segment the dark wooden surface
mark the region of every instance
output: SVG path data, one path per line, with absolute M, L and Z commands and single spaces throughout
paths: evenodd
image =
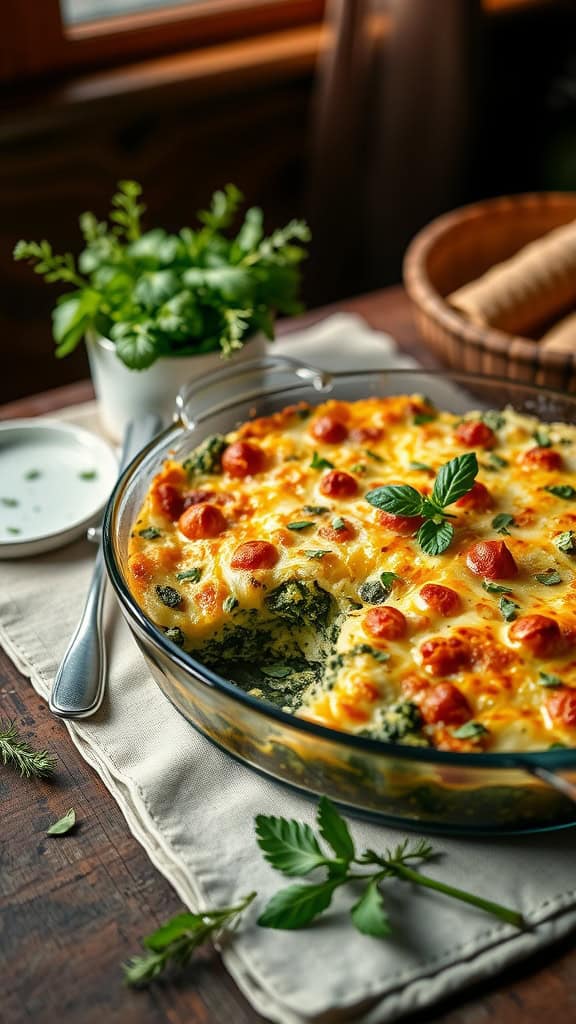
M 13 718 L 35 744 L 48 747 L 58 758 L 57 777 L 49 783 L 23 780 L 9 769 L 0 768 L 0 1020 L 5 1024 L 170 1024 L 257 1024 L 265 1020 L 252 1010 L 222 966 L 216 952 L 207 951 L 184 977 L 156 984 L 147 991 L 135 992 L 123 986 L 119 964 L 139 948 L 139 938 L 182 907 L 170 885 L 160 876 L 127 829 L 123 817 L 99 779 L 79 756 L 69 739 L 64 725 L 51 717 L 44 703 L 0 650 L 0 716 Z M 409 1018 L 411 1024 L 539 1024 L 544 1018 L 551 1024 L 576 1020 L 576 954 L 567 940 L 530 961 L 439 1006 Z M 432 367 L 435 362 L 420 350 L 402 290 L 392 289 L 330 307 L 358 311 L 374 326 L 394 334 L 402 346 Z M 0 408 L 0 418 L 41 414 L 92 396 L 89 383 L 81 382 Z M 45 828 L 73 804 L 82 823 L 66 840 L 49 840 Z M 309 323 L 326 311 L 318 311 L 303 318 Z M 303 933 L 302 942 L 314 940 Z M 283 325 L 283 330 L 302 322 Z

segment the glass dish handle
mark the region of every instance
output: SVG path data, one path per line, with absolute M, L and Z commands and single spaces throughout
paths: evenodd
M 180 422 L 187 430 L 193 430 L 202 419 L 226 407 L 231 401 L 235 404 L 241 401 L 296 389 L 305 384 L 320 392 L 330 392 L 334 381 L 330 374 L 314 366 L 283 356 L 267 356 L 243 361 L 205 375 L 181 388 L 176 398 L 175 420 Z

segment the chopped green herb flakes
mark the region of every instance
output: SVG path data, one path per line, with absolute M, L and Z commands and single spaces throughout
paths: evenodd
M 181 595 L 173 588 L 169 586 L 156 585 L 155 590 L 158 597 L 165 606 L 173 608 L 178 607 L 181 603 L 182 599 Z

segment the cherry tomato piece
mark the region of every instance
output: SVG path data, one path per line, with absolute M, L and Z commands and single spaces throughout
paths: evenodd
M 348 437 L 348 429 L 344 423 L 333 416 L 326 414 L 315 420 L 311 426 L 311 432 L 316 439 L 323 442 L 332 444 L 342 442 Z
M 383 432 L 380 428 L 373 426 L 368 426 L 351 429 L 350 437 L 354 442 L 359 443 L 372 442 L 380 440 Z
M 247 570 L 270 569 L 275 566 L 279 558 L 279 554 L 277 549 L 271 542 L 254 540 L 246 542 L 240 545 L 235 551 L 231 561 L 231 565 L 233 569 Z
M 534 469 L 541 469 L 545 471 L 555 471 L 561 469 L 563 465 L 563 459 L 561 454 L 552 448 L 546 448 L 537 446 L 527 450 L 521 457 L 520 462 L 522 467 L 529 470 Z
M 487 511 L 493 508 L 494 503 L 491 495 L 487 487 L 479 481 L 475 481 L 468 492 L 455 502 L 455 506 L 465 509 L 472 509 L 476 511 Z
M 562 688 L 553 693 L 548 700 L 546 706 L 552 718 L 561 724 L 571 728 L 576 726 L 576 689 Z
M 396 534 L 400 536 L 410 536 L 416 533 L 425 520 L 424 517 L 418 516 L 409 517 L 386 512 L 379 509 L 377 516 L 377 520 L 380 525 Z
M 193 505 L 186 509 L 180 517 L 178 523 L 179 530 L 190 540 L 213 538 L 219 535 L 226 529 L 227 523 L 222 513 L 215 505 L 205 504 Z
M 401 611 L 391 606 L 379 606 L 369 609 L 363 621 L 363 628 L 369 635 L 377 639 L 396 640 L 403 638 L 407 631 L 407 620 Z
M 457 592 L 450 588 L 442 585 L 430 584 L 425 584 L 420 591 L 420 597 L 429 608 L 444 616 L 450 616 L 456 614 L 460 609 L 461 605 L 461 601 Z
M 358 489 L 358 484 L 355 478 L 346 472 L 333 469 L 324 475 L 320 484 L 320 490 L 323 495 L 330 497 L 338 497 L 343 498 L 356 496 Z
M 430 689 L 424 696 L 419 706 L 424 720 L 430 724 L 442 723 L 449 724 L 460 724 L 469 720 L 472 716 L 471 708 L 465 696 L 456 686 L 449 682 L 442 682 Z
M 422 644 L 420 649 L 423 665 L 431 674 L 441 676 L 453 674 L 469 664 L 471 657 L 471 649 L 468 643 L 457 637 L 440 637 L 427 640 Z
M 510 627 L 508 636 L 511 640 L 519 643 L 537 657 L 549 657 L 559 652 L 563 645 L 562 634 L 556 621 L 546 616 L 539 614 L 522 616 L 515 620 Z
M 262 470 L 265 465 L 265 456 L 263 450 L 251 443 L 242 441 L 237 441 L 228 446 L 223 453 L 221 463 L 224 470 L 231 476 L 235 478 L 242 478 L 254 475 Z
M 487 448 L 493 447 L 496 442 L 496 436 L 494 432 L 487 424 L 480 420 L 476 421 L 464 421 L 460 423 L 455 433 L 456 439 L 461 443 L 467 447 L 474 448 L 478 447 Z
M 331 524 L 321 527 L 318 531 L 320 536 L 332 542 L 341 543 L 346 542 L 354 538 L 356 534 L 354 527 L 346 520 L 341 521 L 345 524 L 337 528 Z
M 477 575 L 492 579 L 508 579 L 517 575 L 518 569 L 512 554 L 503 541 L 489 540 L 477 542 L 469 549 L 466 556 L 466 563 L 469 570 Z
M 184 509 L 184 498 L 180 491 L 170 483 L 160 482 L 156 489 L 156 499 L 162 513 L 173 522 L 177 521 L 180 517 Z

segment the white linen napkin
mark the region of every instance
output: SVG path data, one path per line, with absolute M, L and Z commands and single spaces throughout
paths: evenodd
M 97 717 L 66 725 L 75 744 L 101 777 L 121 808 L 132 831 L 159 870 L 173 884 L 183 902 L 192 909 L 228 904 L 255 889 L 260 894 L 223 950 L 226 966 L 253 1006 L 268 1019 L 286 1024 L 353 1020 L 365 1024 L 386 1023 L 490 975 L 576 928 L 576 834 L 572 831 L 513 839 L 432 839 L 445 858 L 426 867 L 431 875 L 521 910 L 532 927 L 522 934 L 477 910 L 431 892 L 392 882 L 386 892 L 395 935 L 389 940 L 372 939 L 355 932 L 344 911 L 351 899 L 341 890 L 329 915 L 307 931 L 283 932 L 260 929 L 255 922 L 269 896 L 289 883 L 264 862 L 255 844 L 254 815 L 276 813 L 314 823 L 315 803 L 255 774 L 211 745 L 176 712 L 154 683 L 110 594 L 107 630 L 110 670 L 107 697 Z M 85 541 L 30 561 L 0 564 L 0 640 L 12 659 L 45 699 L 74 625 L 88 585 L 94 551 Z M 414 363 L 396 353 L 391 339 L 368 329 L 357 317 L 338 315 L 277 343 L 274 350 L 325 367 L 381 368 Z M 353 821 L 351 827 L 359 848 L 383 849 L 403 838 L 396 830 Z M 65 416 L 85 426 L 95 425 L 93 404 L 66 411 Z

